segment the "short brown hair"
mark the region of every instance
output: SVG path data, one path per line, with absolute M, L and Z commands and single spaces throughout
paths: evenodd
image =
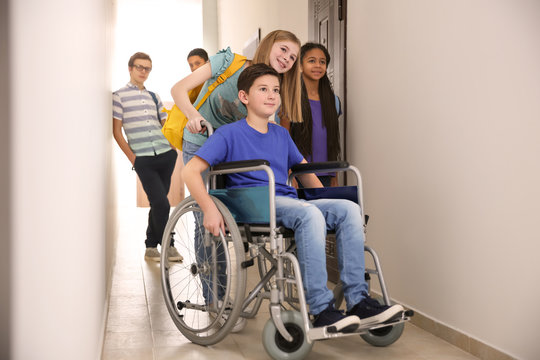
M 238 91 L 242 90 L 248 93 L 255 80 L 263 76 L 267 75 L 271 75 L 276 77 L 281 84 L 281 78 L 277 71 L 270 66 L 263 63 L 253 64 L 254 65 L 249 66 L 242 71 L 238 79 L 237 83 Z
M 192 56 L 198 56 L 204 60 L 206 63 L 209 59 L 208 54 L 204 49 L 200 48 L 196 48 L 192 50 L 188 53 L 187 59 Z
M 137 52 L 131 56 L 129 60 L 128 65 L 129 67 L 133 67 L 135 60 L 140 59 L 149 60 L 151 63 L 152 61 L 149 55 L 145 53 L 141 52 Z

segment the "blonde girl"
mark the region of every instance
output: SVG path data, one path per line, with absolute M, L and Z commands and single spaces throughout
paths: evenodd
M 214 82 L 228 67 L 234 59 L 234 53 L 228 48 L 211 57 L 209 62 L 199 68 L 173 86 L 171 93 L 175 103 L 183 113 L 187 116 L 188 120 L 183 136 L 183 159 L 186 164 L 206 140 L 206 136 L 202 134 L 203 130 L 200 124 L 201 120 L 207 120 L 215 129 L 225 124 L 233 122 L 246 116 L 247 112 L 245 107 L 238 99 L 237 81 L 240 74 L 250 63 L 248 62 L 214 90 L 198 110 L 191 103 L 188 96 L 188 91 L 203 83 L 204 85 L 199 97 L 195 102 L 196 105 L 207 91 L 208 86 Z M 253 58 L 252 63 L 264 63 L 271 66 L 282 76 L 281 107 L 277 114 L 280 124 L 288 128 L 289 122 L 302 122 L 301 101 L 301 75 L 298 60 L 301 42 L 293 33 L 285 30 L 275 30 L 268 34 L 260 43 Z

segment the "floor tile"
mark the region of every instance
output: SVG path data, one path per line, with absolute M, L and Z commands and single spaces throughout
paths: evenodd
M 144 261 L 144 243 L 140 236 L 145 232 L 148 209 L 126 209 L 122 214 L 124 221 L 121 226 L 109 306 L 109 313 L 102 360 L 170 360 L 190 359 L 197 360 L 216 359 L 249 360 L 265 360 L 270 359 L 264 348 L 262 341 L 263 328 L 269 319 L 268 301 L 264 300 L 258 313 L 253 319 L 249 319 L 245 328 L 241 333 L 230 334 L 219 343 L 211 346 L 202 346 L 191 343 L 176 327 L 168 314 L 161 289 L 160 263 Z M 408 323 L 401 338 L 391 346 L 380 348 L 369 345 L 357 335 L 342 338 L 316 342 L 307 358 L 311 360 L 326 359 L 405 360 L 473 360 L 477 358 L 419 328 L 412 324 Z M 255 266 L 248 269 L 247 294 L 259 280 L 258 272 Z
M 108 331 L 106 335 L 104 348 L 107 350 L 112 349 L 123 349 L 146 348 L 152 348 L 153 344 L 152 334 L 151 331 L 122 332 L 112 332 Z
M 140 316 L 129 316 L 123 317 L 109 314 L 109 317 L 107 323 L 107 332 L 137 332 L 144 331 L 151 332 L 150 318 L 148 314 Z
M 103 354 L 102 360 L 153 360 L 153 348 L 133 349 L 123 348 L 121 349 L 113 349 L 105 350 Z

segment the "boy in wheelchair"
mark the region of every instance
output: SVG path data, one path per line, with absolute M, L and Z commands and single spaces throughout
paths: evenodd
M 220 213 L 208 194 L 201 175 L 209 166 L 231 161 L 258 159 L 268 160 L 275 177 L 277 223 L 294 230 L 299 263 L 309 309 L 314 318 L 313 327 L 334 326 L 339 332 L 353 332 L 361 325 L 385 322 L 404 311 L 401 305 L 386 306 L 369 297 L 367 284 L 364 277 L 364 238 L 363 223 L 358 205 L 352 201 L 339 199 L 322 199 L 307 201 L 298 199 L 295 189 L 287 185 L 288 172 L 292 166 L 306 161 L 300 153 L 285 128 L 267 121 L 280 105 L 280 76 L 274 69 L 264 64 L 254 64 L 244 70 L 238 80 L 239 99 L 247 108 L 247 117 L 234 123 L 220 127 L 206 142 L 196 155 L 185 167 L 182 173 L 186 185 L 204 213 L 204 227 L 217 237 L 220 229 L 225 233 L 224 222 Z M 336 234 L 340 276 L 347 305 L 346 315 L 334 308 L 333 293 L 327 287 L 325 240 L 327 230 L 335 230 Z M 227 175 L 227 187 L 248 187 L 269 185 L 266 173 L 258 171 Z M 307 187 L 323 187 L 315 174 L 303 174 L 298 176 L 301 182 Z

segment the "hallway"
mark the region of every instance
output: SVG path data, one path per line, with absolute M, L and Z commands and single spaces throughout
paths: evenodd
M 210 347 L 204 347 L 193 344 L 183 337 L 170 319 L 162 297 L 160 280 L 159 264 L 143 261 L 144 244 L 140 236 L 144 233 L 147 216 L 147 208 L 126 207 L 120 213 L 119 238 L 114 271 L 103 356 L 103 360 L 215 359 L 221 357 L 229 359 L 270 359 L 263 347 L 261 340 L 262 329 L 269 317 L 267 308 L 264 303 L 256 318 L 248 321 L 246 328 L 240 333 L 228 335 L 222 342 Z M 315 343 L 308 359 L 387 359 L 420 360 L 434 359 L 441 360 L 473 360 L 477 358 L 408 323 L 402 336 L 395 344 L 386 348 L 377 348 L 369 345 L 357 337 L 350 337 Z M 248 288 L 253 285 L 256 274 L 252 273 L 248 276 Z

